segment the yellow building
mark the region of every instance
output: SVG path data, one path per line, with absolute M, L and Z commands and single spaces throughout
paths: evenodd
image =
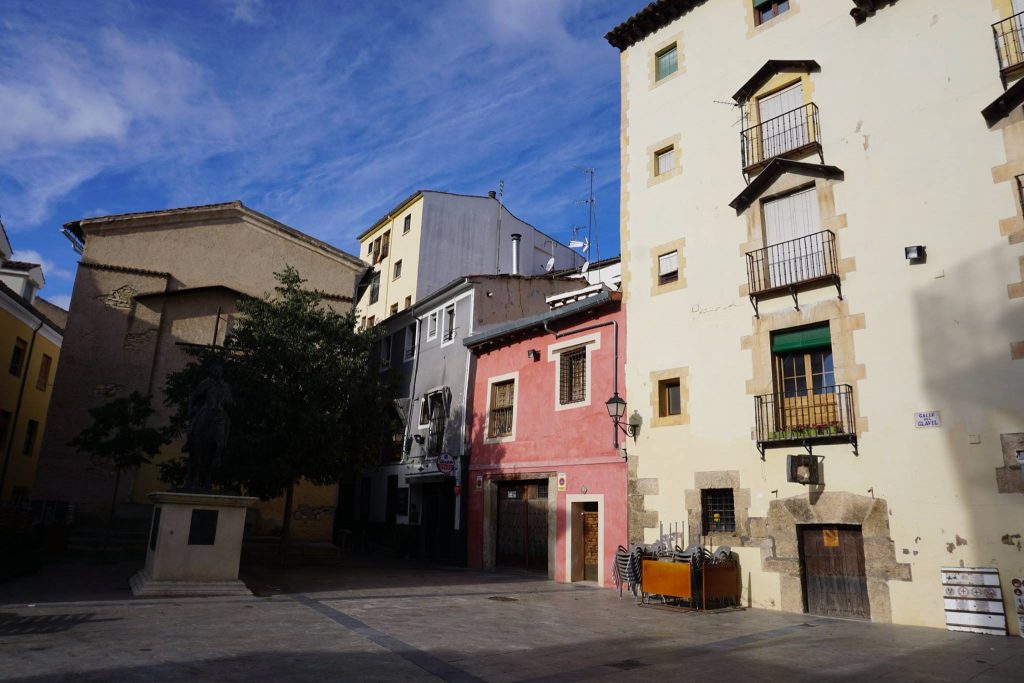
M 52 387 L 62 342 L 62 329 L 36 307 L 36 292 L 44 283 L 40 265 L 11 260 L 12 250 L 4 229 L 0 223 L 0 362 L 0 496 L 0 502 L 22 501 L 28 498 L 33 486 Z
M 1024 220 L 1021 203 L 1024 168 L 1024 86 L 1014 85 L 1024 55 L 1019 1 L 658 0 L 608 33 L 607 40 L 621 51 L 621 243 L 628 337 L 627 390 L 644 419 L 637 443 L 629 445 L 632 540 L 731 546 L 742 564 L 744 603 L 760 607 L 941 627 L 948 623 L 989 632 L 1016 632 L 1010 579 L 1024 575 L 1024 477 Z M 992 582 L 977 601 L 958 600 L 956 581 Z M 996 569 L 1001 586 L 987 573 L 943 574 L 942 567 Z

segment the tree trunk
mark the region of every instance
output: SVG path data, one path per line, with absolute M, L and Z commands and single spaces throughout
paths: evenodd
M 286 491 L 283 516 L 281 536 L 278 551 L 278 563 L 283 565 L 286 559 L 292 513 L 292 509 L 294 490 L 294 482 L 290 482 Z
M 103 562 L 108 559 L 107 555 L 116 512 L 116 505 L 120 479 L 121 469 L 117 467 L 116 471 L 115 482 L 111 503 L 110 514 L 101 552 L 101 558 Z

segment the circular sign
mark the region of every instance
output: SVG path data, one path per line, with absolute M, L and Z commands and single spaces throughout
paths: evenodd
M 439 472 L 447 474 L 452 474 L 455 470 L 455 463 L 451 455 L 446 452 L 438 456 L 436 465 Z
M 1014 578 L 1011 582 L 1011 583 L 1015 588 L 1019 588 L 1022 587 L 1022 583 L 1021 579 L 1017 578 Z

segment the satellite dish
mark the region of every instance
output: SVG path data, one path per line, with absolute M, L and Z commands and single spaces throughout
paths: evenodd
M 589 261 L 585 261 L 582 267 L 581 268 L 581 274 L 585 274 L 588 272 L 590 265 Z
M 568 246 L 573 249 L 584 248 L 584 242 L 577 240 L 571 240 Z
M 554 267 L 555 263 L 555 258 L 551 256 L 547 261 L 544 267 L 546 272 L 551 272 Z

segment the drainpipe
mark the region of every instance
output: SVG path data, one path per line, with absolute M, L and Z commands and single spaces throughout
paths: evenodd
M 584 332 L 610 325 L 613 326 L 613 396 L 618 397 L 618 367 L 619 363 L 618 342 L 618 324 L 616 320 L 611 320 L 603 322 L 597 323 L 561 332 L 555 331 L 550 328 L 546 320 L 543 325 L 546 332 L 553 335 L 556 339 L 570 335 Z M 616 453 L 619 450 L 618 423 L 613 422 L 613 442 Z
M 520 275 L 520 242 L 522 237 L 520 233 L 514 233 L 511 235 L 512 247 L 512 266 L 511 275 Z
M 6 481 L 6 476 L 14 443 L 14 439 L 23 401 L 24 394 L 27 382 L 36 337 L 43 324 L 42 319 L 33 331 L 27 352 L 15 410 L 12 420 L 10 434 L 8 438 L 3 467 L 0 471 L 0 498 L 2 498 L 4 485 Z M 41 439 L 42 435 L 38 433 L 37 438 Z

